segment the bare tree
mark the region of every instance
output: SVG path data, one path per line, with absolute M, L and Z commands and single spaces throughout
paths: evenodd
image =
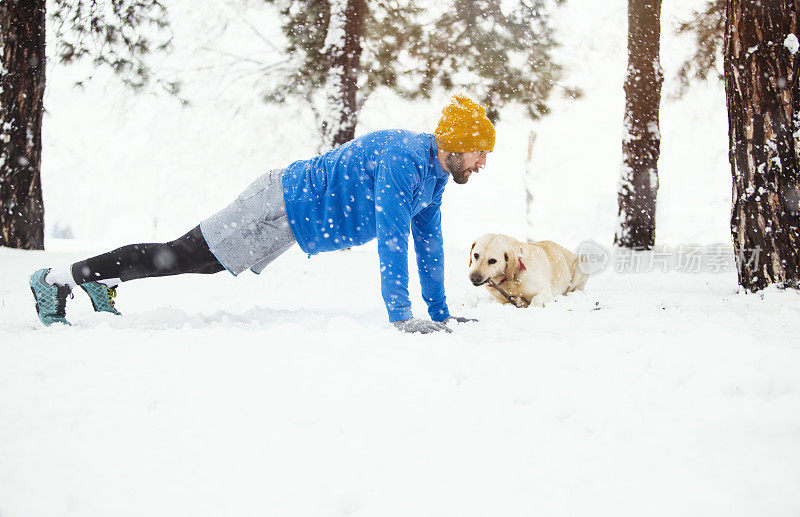
M 749 291 L 757 291 L 771 284 L 783 287 L 800 288 L 800 108 L 800 86 L 798 80 L 800 57 L 798 50 L 798 16 L 800 0 L 727 0 L 724 48 L 724 69 L 729 125 L 729 155 L 733 180 L 731 227 L 737 261 L 739 284 Z
M 658 175 L 657 163 L 660 153 L 659 110 L 663 77 L 659 57 L 661 0 L 628 0 L 628 67 L 625 85 L 626 101 L 623 141 L 623 163 L 618 195 L 619 215 L 619 226 L 614 241 L 617 246 L 635 249 L 651 249 L 655 240 L 655 216 Z

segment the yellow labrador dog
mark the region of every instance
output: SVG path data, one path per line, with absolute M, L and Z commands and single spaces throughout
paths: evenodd
M 505 235 L 497 234 L 485 234 L 473 243 L 470 254 L 469 280 L 476 286 L 485 285 L 488 291 L 501 303 L 512 303 L 518 307 L 540 306 L 553 300 L 556 296 L 583 289 L 588 278 L 579 268 L 579 257 L 565 248 L 551 241 L 541 241 L 533 243 L 522 242 Z

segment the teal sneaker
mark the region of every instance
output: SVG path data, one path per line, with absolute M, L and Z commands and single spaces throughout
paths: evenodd
M 109 287 L 102 283 L 93 281 L 80 284 L 80 286 L 87 294 L 90 298 L 95 311 L 98 312 L 109 312 L 116 315 L 122 314 L 116 310 L 114 300 L 116 296 L 116 287 Z
M 33 273 L 29 281 L 30 287 L 36 301 L 36 310 L 39 318 L 44 325 L 49 326 L 53 323 L 62 323 L 67 325 L 71 325 L 65 318 L 65 309 L 67 297 L 72 296 L 70 287 L 51 284 L 44 280 L 50 269 L 40 269 Z

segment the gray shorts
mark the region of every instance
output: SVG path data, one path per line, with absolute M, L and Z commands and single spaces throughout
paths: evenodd
M 232 203 L 214 215 L 200 222 L 201 231 L 212 253 L 228 271 L 235 276 L 248 269 L 259 274 L 268 264 L 292 246 L 296 241 L 289 226 L 283 195 L 282 179 L 283 169 L 277 169 L 264 174 L 257 179 L 238 196 Z

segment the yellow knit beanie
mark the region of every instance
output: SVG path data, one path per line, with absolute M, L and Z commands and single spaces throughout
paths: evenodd
M 486 109 L 463 94 L 458 94 L 453 96 L 450 103 L 444 108 L 436 129 L 434 133 L 438 140 L 440 149 L 448 152 L 459 153 L 474 151 L 492 151 L 495 143 L 495 129 L 486 115 Z

